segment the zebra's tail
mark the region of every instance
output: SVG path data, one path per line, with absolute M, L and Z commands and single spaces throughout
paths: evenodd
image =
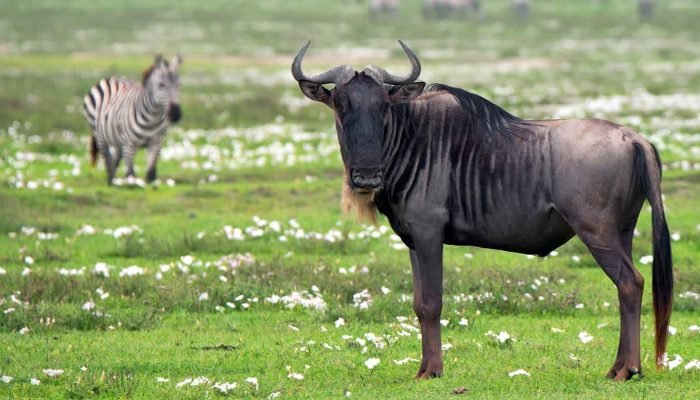
M 94 135 L 91 135 L 90 142 L 90 161 L 93 168 L 96 164 L 98 155 L 98 149 L 96 140 Z

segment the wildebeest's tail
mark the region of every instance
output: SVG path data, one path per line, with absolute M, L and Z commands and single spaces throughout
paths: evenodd
M 654 147 L 650 145 L 646 147 L 641 143 L 635 143 L 635 169 L 646 197 L 652 209 L 653 245 L 652 288 L 653 292 L 653 305 L 655 317 L 655 348 L 657 368 L 661 368 L 666 348 L 669 322 L 672 310 L 673 292 L 673 282 L 672 259 L 669 231 L 665 217 L 660 186 L 661 180 L 661 165 L 658 153 Z
M 95 136 L 92 134 L 90 138 L 90 143 L 89 147 L 90 153 L 90 162 L 93 167 L 96 165 L 98 154 L 98 148 Z

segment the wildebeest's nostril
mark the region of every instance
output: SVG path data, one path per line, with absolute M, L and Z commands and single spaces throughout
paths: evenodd
M 351 171 L 351 178 L 352 182 L 355 187 L 364 189 L 369 188 L 376 188 L 382 185 L 382 173 L 381 168 L 373 167 L 375 168 L 353 168 Z

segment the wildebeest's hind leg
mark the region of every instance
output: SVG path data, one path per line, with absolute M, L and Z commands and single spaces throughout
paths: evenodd
M 416 243 L 416 250 L 410 250 L 410 256 L 413 270 L 414 292 L 413 307 L 420 323 L 422 339 L 422 353 L 421 364 L 416 376 L 418 378 L 425 378 L 440 377 L 443 371 L 441 343 L 440 320 L 442 305 L 442 241 L 433 241 L 426 243 Z
M 616 359 L 607 376 L 616 380 L 629 380 L 636 374 L 641 374 L 640 339 L 640 325 L 641 305 L 644 283 L 643 277 L 634 266 L 631 257 L 631 250 L 634 222 L 620 231 L 608 233 L 599 232 L 583 232 L 579 235 L 603 270 L 614 283 L 618 291 L 619 307 L 621 323 L 618 350 Z

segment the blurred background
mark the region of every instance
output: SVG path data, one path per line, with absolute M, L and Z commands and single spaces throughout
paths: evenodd
M 271 1 L 225 0 L 194 1 L 136 0 L 113 1 L 101 0 L 27 0 L 0 2 L 0 162 L 0 179 L 13 188 L 54 186 L 93 194 L 104 178 L 103 165 L 91 169 L 87 164 L 88 127 L 81 113 L 83 96 L 99 79 L 112 75 L 138 80 L 157 52 L 169 57 L 179 52 L 185 57 L 180 73 L 183 120 L 169 131 L 159 164 L 162 178 L 195 185 L 210 183 L 249 183 L 285 171 L 280 180 L 299 187 L 322 175 L 316 185 L 327 185 L 328 220 L 337 218 L 338 179 L 342 172 L 331 111 L 304 98 L 290 73 L 291 59 L 307 39 L 313 41 L 303 65 L 309 75 L 345 63 L 359 69 L 372 62 L 399 74 L 408 70 L 408 63 L 396 39 L 403 39 L 423 61 L 421 80 L 459 86 L 483 96 L 524 119 L 599 117 L 626 124 L 645 135 L 659 148 L 667 171 L 681 173 L 684 183 L 700 169 L 700 40 L 700 1 L 696 0 L 322 0 Z M 136 164 L 138 176 L 143 176 L 145 156 L 139 151 Z M 242 218 L 249 218 L 244 209 L 230 209 Z M 7 215 L 15 216 L 23 212 L 8 206 Z
M 308 107 L 288 73 L 290 60 L 305 40 L 313 41 L 304 65 L 312 72 L 345 62 L 359 68 L 371 62 L 402 71 L 407 67 L 396 38 L 404 40 L 419 56 L 424 64 L 422 80 L 465 87 L 491 99 L 523 117 L 541 118 L 554 115 L 560 105 L 573 104 L 585 98 L 616 94 L 627 95 L 642 90 L 655 94 L 693 91 L 699 82 L 698 71 L 700 1 L 694 0 L 530 0 L 319 0 L 271 1 L 222 0 L 173 2 L 162 0 L 134 1 L 75 0 L 69 1 L 31 0 L 1 2 L 0 16 L 0 128 L 16 120 L 31 122 L 38 135 L 57 129 L 86 132 L 78 106 L 86 90 L 102 76 L 117 75 L 137 79 L 156 53 L 181 53 L 186 57 L 182 76 L 183 128 L 210 128 L 256 125 L 279 117 L 326 129 L 331 117 L 320 107 Z M 612 116 L 618 119 L 625 113 L 615 112 Z

